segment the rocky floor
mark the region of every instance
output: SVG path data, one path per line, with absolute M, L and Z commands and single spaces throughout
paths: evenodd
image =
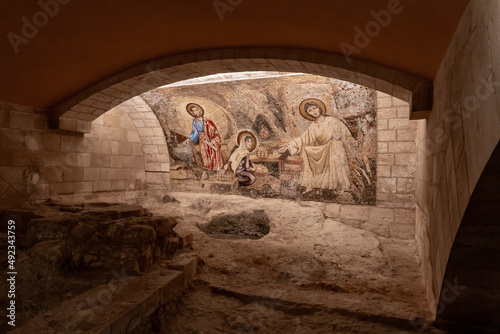
M 177 222 L 167 217 L 156 217 L 142 207 L 137 205 L 96 203 L 92 204 L 64 204 L 48 201 L 36 206 L 19 209 L 0 210 L 1 221 L 14 220 L 16 224 L 16 257 L 13 263 L 16 271 L 16 327 L 23 326 L 39 314 L 56 307 L 66 300 L 70 299 L 114 278 L 115 280 L 128 275 L 137 275 L 154 270 L 156 264 L 163 260 L 171 258 L 181 247 L 181 241 L 172 229 Z M 9 286 L 5 281 L 0 284 L 0 303 L 6 306 Z M 5 317 L 0 320 L 0 332 L 10 330 Z M 0 260 L 2 268 L 7 268 L 7 256 Z M 7 250 L 6 244 L 0 243 L 0 249 Z
M 201 269 L 197 285 L 164 316 L 164 327 L 171 333 L 387 333 L 423 332 L 430 318 L 417 257 L 415 241 L 384 238 L 366 230 L 356 228 L 324 216 L 321 205 L 313 202 L 294 202 L 270 199 L 251 199 L 238 196 L 193 195 L 184 193 L 171 193 L 177 201 L 162 204 L 152 200 L 144 205 L 156 215 L 180 217 L 176 230 L 194 235 L 193 251 L 199 255 L 205 264 Z M 270 232 L 259 239 L 221 239 L 208 235 L 201 230 L 210 219 L 225 213 L 252 213 L 257 207 L 269 217 Z

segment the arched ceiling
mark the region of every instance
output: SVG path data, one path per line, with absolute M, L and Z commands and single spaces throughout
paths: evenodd
M 156 0 L 140 1 L 134 0 L 108 1 L 88 0 L 84 1 L 56 0 L 25 1 L 3 0 L 0 4 L 0 35 L 4 36 L 0 41 L 0 100 L 33 107 L 50 108 L 93 85 L 133 66 L 158 58 L 181 53 L 224 48 L 255 47 L 269 47 L 305 49 L 341 54 L 341 42 L 355 46 L 356 26 L 364 32 L 367 22 L 374 21 L 373 12 L 391 9 L 393 13 L 385 27 L 378 25 L 381 32 L 374 31 L 369 41 L 354 57 L 427 79 L 433 79 L 462 14 L 469 0 L 349 0 L 315 0 L 311 1 L 269 0 Z M 54 3 L 59 5 L 57 12 L 44 23 L 41 3 L 53 4 L 49 9 L 55 11 Z M 22 31 L 27 21 L 32 22 L 34 17 L 40 20 L 37 34 Z

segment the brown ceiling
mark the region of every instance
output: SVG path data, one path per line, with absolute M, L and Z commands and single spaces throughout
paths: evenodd
M 60 6 L 58 13 L 49 19 L 46 25 L 40 27 L 38 33 L 25 44 L 20 44 L 16 54 L 8 38 L 9 32 L 22 36 L 23 16 L 30 21 L 42 9 L 37 1 L 2 0 L 0 4 L 0 35 L 4 36 L 0 41 L 0 100 L 30 106 L 45 108 L 53 106 L 96 83 L 135 65 L 154 59 L 185 52 L 222 48 L 259 47 L 302 48 L 341 54 L 340 42 L 353 43 L 356 26 L 361 28 L 374 19 L 369 12 L 387 9 L 389 3 L 400 2 L 401 13 L 392 16 L 391 22 L 355 57 L 429 79 L 433 79 L 460 18 L 469 0 L 306 0 L 216 0 L 220 3 L 241 3 L 224 14 L 224 21 L 220 20 L 212 0 L 107 0 L 65 1 L 69 3 Z M 43 0 L 40 2 L 52 2 L 57 0 Z

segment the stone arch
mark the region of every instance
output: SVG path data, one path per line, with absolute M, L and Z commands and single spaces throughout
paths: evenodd
M 500 227 L 498 223 L 498 218 L 500 214 L 500 195 L 498 191 L 500 176 L 500 143 L 496 148 L 490 158 L 472 194 L 461 223 L 456 234 L 446 266 L 440 292 L 436 320 L 445 326 L 454 326 L 451 330 L 464 330 L 477 331 L 490 330 L 495 331 L 500 327 L 499 304 L 500 288 L 498 282 L 500 275 L 499 261 L 500 249 L 498 242 L 500 238 Z
M 159 193 L 165 190 L 170 181 L 169 174 L 170 170 L 168 148 L 163 130 L 156 116 L 147 103 L 140 96 L 136 96 L 120 104 L 122 108 L 128 115 L 134 124 L 139 135 L 143 151 L 145 163 L 145 182 L 147 190 L 153 194 L 157 192 Z
M 268 49 L 228 49 L 194 52 L 172 56 L 142 64 L 120 73 L 85 90 L 54 108 L 50 115 L 52 127 L 72 131 L 87 132 L 92 121 L 113 107 L 140 94 L 163 85 L 192 78 L 220 73 L 250 71 L 300 72 L 325 76 L 360 84 L 394 96 L 410 104 L 411 119 L 425 118 L 432 108 L 432 96 L 433 86 L 431 81 L 379 65 L 354 59 L 348 60 L 340 55 L 308 50 L 266 48 Z

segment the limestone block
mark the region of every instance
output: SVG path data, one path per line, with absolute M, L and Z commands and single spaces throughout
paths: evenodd
M 93 131 L 92 133 L 95 138 L 100 138 L 110 140 L 114 139 L 113 138 L 113 128 L 109 126 L 105 125 L 94 125 L 92 129 Z
M 107 154 L 92 154 L 90 158 L 90 167 L 111 167 L 111 155 Z
M 92 182 L 90 181 L 87 181 L 83 182 L 75 182 L 74 185 L 74 192 L 77 193 L 88 193 L 92 192 L 93 186 Z
M 404 208 L 415 208 L 415 196 L 412 194 L 403 194 L 391 193 L 377 192 L 377 206 L 380 207 Z
M 86 167 L 90 167 L 90 154 L 88 153 L 77 153 L 77 167 L 82 167 L 82 168 Z
M 409 116 L 409 106 L 408 102 L 405 101 L 395 97 L 392 97 L 392 105 L 395 107 L 399 107 L 398 110 L 403 109 L 405 109 L 401 107 L 406 107 L 407 112 L 404 116 L 404 118 L 408 118 Z
M 117 179 L 121 179 L 126 180 L 131 178 L 131 168 L 117 168 L 116 173 L 116 177 Z M 125 166 L 129 167 L 126 165 L 125 165 Z
M 182 291 L 184 290 L 185 284 L 185 273 L 181 271 L 177 271 L 169 276 L 169 280 L 166 283 L 160 290 L 160 302 L 163 306 L 165 304 Z
M 135 107 L 131 108 L 128 108 L 127 106 L 126 111 L 127 109 L 127 114 L 132 121 L 142 119 L 144 118 L 144 114 L 139 112 L 136 112 Z
M 48 120 L 46 116 L 27 113 L 15 111 L 12 110 L 10 113 L 10 128 L 19 129 L 33 130 L 38 131 L 43 131 L 47 130 Z
M 170 160 L 170 158 L 168 154 L 156 154 L 156 161 L 161 162 L 169 162 Z
M 387 178 L 379 177 L 377 181 L 377 192 L 388 193 L 396 193 L 396 178 Z
M 140 168 L 144 169 L 145 163 L 144 164 L 144 159 L 143 157 L 129 156 L 125 156 L 124 159 L 124 165 L 130 168 Z
M 348 219 L 363 220 L 367 220 L 369 217 L 369 209 L 371 209 L 367 206 L 344 205 L 343 205 L 341 206 L 340 207 L 340 212 L 339 217 L 342 218 Z
M 378 177 L 391 177 L 391 166 L 387 165 L 386 166 L 382 165 L 381 165 L 377 167 L 377 173 Z
M 378 141 L 384 142 L 391 141 L 395 141 L 396 139 L 396 131 L 394 130 L 380 130 L 377 132 L 378 136 Z
M 156 136 L 158 137 L 153 137 L 151 138 L 152 142 L 150 142 L 154 145 L 166 145 L 166 141 L 164 136 Z
M 112 115 L 107 113 L 108 114 L 104 114 L 104 119 L 103 117 L 104 125 L 106 126 L 119 128 L 121 125 L 120 117 Z
M 150 172 L 146 172 L 146 183 L 159 184 L 163 184 L 165 177 L 168 177 L 168 175 L 164 175 L 164 173 Z
M 392 103 L 392 97 L 390 96 L 384 96 L 386 97 L 381 96 L 377 96 L 377 108 L 389 108 L 393 106 Z
M 389 123 L 388 125 L 389 129 L 403 129 L 410 128 L 410 120 L 408 119 L 399 118 L 397 119 L 389 119 L 388 122 Z
M 196 254 L 184 253 L 186 254 L 181 254 L 177 256 L 173 260 L 168 266 L 168 269 L 175 270 L 181 270 L 184 274 L 184 286 L 186 286 L 193 280 L 197 273 L 198 260 L 198 256 Z
M 132 156 L 134 152 L 133 147 L 133 143 L 125 142 L 118 142 L 118 154 Z
M 143 167 L 142 169 L 132 169 L 131 172 L 131 178 L 134 179 L 145 180 L 146 174 L 146 172 Z
M 121 128 L 113 128 L 113 132 L 112 130 L 114 140 L 123 141 L 128 141 L 128 134 L 129 130 Z
M 150 128 L 156 127 L 160 127 L 160 124 L 156 118 L 152 118 L 150 119 L 146 119 L 145 118 L 144 123 L 146 127 L 152 127 Z
M 71 106 L 71 111 L 75 111 L 79 114 L 73 116 L 71 112 L 67 112 L 63 114 L 63 116 L 68 118 L 73 117 L 75 117 L 82 113 L 85 114 L 92 114 L 96 109 L 96 108 L 89 105 L 84 105 L 82 102 L 81 104 L 77 104 L 72 107 Z
M 68 182 L 83 181 L 84 179 L 84 169 L 79 167 L 64 167 L 63 166 L 62 171 L 63 182 Z
M 386 142 L 377 142 L 377 152 L 380 153 L 387 153 L 388 149 L 388 143 Z
M 408 129 L 405 129 L 401 130 L 397 130 L 397 140 L 400 141 L 414 141 L 416 140 L 417 132 L 415 129 L 410 130 Z
M 415 226 L 411 224 L 400 224 L 394 223 L 396 224 L 392 224 L 389 228 L 389 233 L 391 238 L 394 238 L 406 240 L 413 240 L 415 237 Z
M 161 297 L 160 290 L 157 290 L 152 294 L 141 302 L 139 306 L 140 308 L 140 314 L 142 319 L 144 320 L 146 319 L 154 313 L 161 306 L 160 301 Z
M 45 133 L 44 134 L 40 139 L 40 140 L 43 150 L 50 151 L 57 151 L 61 150 L 61 136 L 57 134 Z
M 410 115 L 410 112 L 407 102 L 403 102 L 406 104 L 406 106 L 398 107 L 397 110 L 397 118 L 403 118 L 408 119 Z M 400 101 L 402 102 L 404 101 Z M 415 122 L 414 120 L 413 122 Z
M 101 168 L 84 168 L 84 178 L 83 176 L 84 181 L 91 181 L 100 180 L 100 174 L 101 176 L 100 169 Z
M 391 167 L 391 176 L 394 177 L 407 178 L 409 177 L 414 178 L 415 176 L 415 172 L 416 168 L 414 166 L 406 165 L 395 165 Z
M 131 131 L 136 131 L 136 128 L 132 121 L 128 116 L 129 115 L 125 115 L 125 116 L 121 118 L 121 128 L 124 129 Z
M 146 171 L 157 172 L 161 171 L 161 164 L 159 162 L 155 162 L 153 163 L 146 163 L 144 164 L 145 168 Z
M 83 146 L 84 148 L 84 152 L 89 153 L 102 153 L 102 140 L 103 139 L 94 137 L 86 136 L 84 140 Z
M 151 162 L 158 162 L 157 159 L 156 154 L 144 154 L 144 158 L 146 163 Z
M 143 156 L 144 154 L 143 147 L 142 143 L 133 143 L 133 155 L 136 156 Z
M 66 183 L 50 183 L 49 188 L 50 194 L 69 194 L 74 193 L 74 183 L 68 182 Z
M 385 130 L 389 129 L 389 120 L 387 119 L 379 119 L 381 120 L 377 120 L 377 129 L 380 130 Z
M 144 153 L 159 153 L 157 145 L 143 145 L 143 149 Z
M 397 118 L 397 108 L 378 108 L 376 112 L 378 120 L 384 119 L 388 119 Z
M 397 185 L 396 189 L 397 193 L 415 193 L 416 187 L 415 178 L 411 177 L 413 178 L 397 178 Z
M 385 154 L 378 154 L 377 159 L 378 157 L 378 165 L 393 165 L 395 161 L 395 157 L 394 154 L 390 153 L 389 154 L 383 153 Z
M 112 180 L 117 179 L 117 174 L 116 176 L 117 169 L 115 168 L 101 168 L 101 180 Z
M 158 152 L 160 153 L 164 153 L 168 154 L 168 147 L 165 145 L 161 145 L 163 146 L 158 146 Z
M 155 127 L 157 128 L 153 128 L 153 130 L 154 136 L 163 136 L 165 135 L 163 129 L 160 127 Z M 153 115 L 154 117 L 154 114 Z
M 153 129 L 149 128 L 138 128 L 137 131 L 140 137 L 148 136 L 154 136 L 154 134 Z
M 416 153 L 399 153 L 395 154 L 395 164 L 398 165 L 403 165 L 414 166 L 414 168 L 417 164 L 417 158 Z
M 112 190 L 111 181 L 93 181 L 93 191 L 95 192 L 110 191 Z
M 139 135 L 135 129 L 133 130 L 128 130 L 127 132 L 127 136 L 126 141 L 136 143 L 140 143 L 141 140 L 140 139 Z
M 145 128 L 146 126 L 143 119 L 133 119 L 132 121 L 135 127 L 138 128 Z
M 79 120 L 80 121 L 91 122 L 101 114 L 103 114 L 98 110 L 100 109 L 96 109 L 90 114 L 84 113 L 80 113 L 74 117 L 77 121 L 77 125 Z
M 389 232 L 389 225 L 390 225 L 387 221 L 374 219 L 372 219 L 366 221 L 361 224 L 360 228 L 371 232 L 377 235 L 379 235 L 385 237 L 389 237 L 390 233 Z
M 395 223 L 402 224 L 406 224 L 410 225 L 415 224 L 416 218 L 416 210 L 414 209 L 393 209 Z
M 414 142 L 389 142 L 388 151 L 394 153 L 403 153 L 416 152 L 416 143 Z
M 111 156 L 111 167 L 114 168 L 123 168 L 124 166 L 124 157 L 119 155 L 115 155 Z

